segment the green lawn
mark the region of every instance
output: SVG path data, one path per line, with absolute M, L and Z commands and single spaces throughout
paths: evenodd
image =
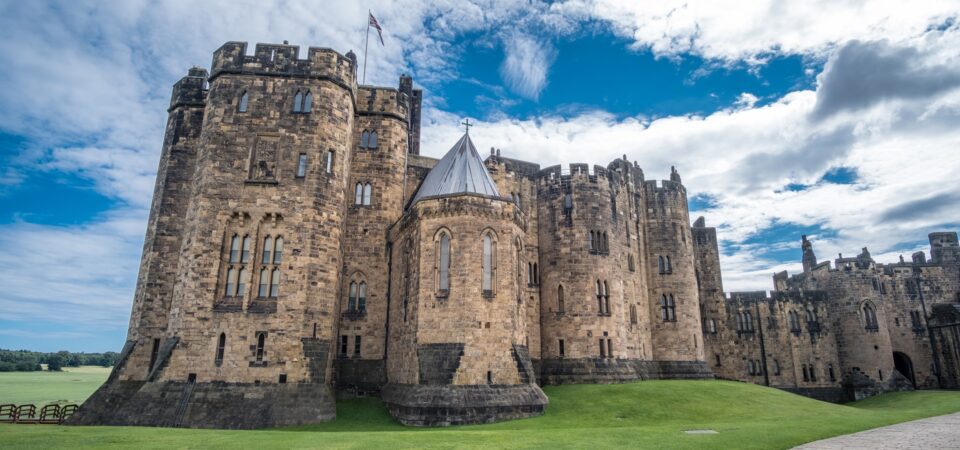
M 73 403 L 80 404 L 96 390 L 107 378 L 111 369 L 93 366 L 65 367 L 62 372 L 0 372 L 0 403 L 13 403 L 17 404 L 32 403 L 40 406 L 51 403 Z
M 340 401 L 337 420 L 328 424 L 260 431 L 240 431 L 105 427 L 74 427 L 22 425 L 0 425 L 0 447 L 7 448 L 315 448 L 486 448 L 490 447 L 533 448 L 753 448 L 760 449 L 787 448 L 808 441 L 924 417 L 960 411 L 960 392 L 928 391 L 890 394 L 849 405 L 834 405 L 759 386 L 725 381 L 649 381 L 618 385 L 575 385 L 544 388 L 551 400 L 547 414 L 537 418 L 493 424 L 435 429 L 408 428 L 393 422 L 378 399 L 370 398 Z M 713 429 L 718 435 L 689 435 L 682 432 L 689 429 Z

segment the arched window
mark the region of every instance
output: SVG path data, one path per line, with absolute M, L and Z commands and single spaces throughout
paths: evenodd
M 224 296 L 229 297 L 234 296 L 236 291 L 237 275 L 237 269 L 233 268 L 229 268 L 227 271 L 227 279 L 225 287 Z
M 355 205 L 362 205 L 363 199 L 363 186 L 361 183 L 357 183 L 355 187 Z
M 635 263 L 634 259 L 633 254 L 628 254 L 628 269 L 631 273 L 635 271 Z
M 370 183 L 366 183 L 363 188 L 363 206 L 371 206 L 372 185 Z
M 557 296 L 558 312 L 562 313 L 565 311 L 564 298 L 564 289 L 562 285 L 558 285 Z
M 216 350 L 215 359 L 215 365 L 220 366 L 222 363 L 224 357 L 225 343 L 226 338 L 225 333 L 221 333 L 219 336 Z
M 488 234 L 483 237 L 482 246 L 482 290 L 484 295 L 493 295 L 494 275 L 493 271 L 494 249 L 493 238 Z
M 358 291 L 357 306 L 357 310 L 362 313 L 365 312 L 366 298 L 367 286 L 365 282 L 361 282 L 359 285 Z
M 245 235 L 242 242 L 242 249 L 240 262 L 246 264 L 249 260 L 252 242 L 250 235 Z
M 791 332 L 799 332 L 801 331 L 798 314 L 794 311 L 789 311 L 788 316 Z
M 245 91 L 241 94 L 238 106 L 238 112 L 247 112 L 248 108 L 249 97 L 248 93 Z
M 234 296 L 241 297 L 244 295 L 246 289 L 245 282 L 247 276 L 245 267 L 238 270 L 237 288 Z
M 280 268 L 275 268 L 272 272 L 272 280 L 270 290 L 270 297 L 274 298 L 278 297 L 280 280 Z
M 672 273 L 672 265 L 670 256 L 666 256 L 665 259 L 666 264 L 665 269 L 666 273 Z
M 744 314 L 745 328 L 746 331 L 754 331 L 754 328 L 752 318 L 752 314 L 749 312 L 745 312 Z
M 868 330 L 878 330 L 878 324 L 877 320 L 876 313 L 873 307 L 870 303 L 864 303 L 863 308 L 862 308 L 864 317 L 865 327 Z
M 361 134 L 359 147 L 362 149 L 366 149 L 368 147 L 369 143 L 369 137 L 370 133 L 368 131 L 364 130 Z
M 808 323 L 808 324 L 812 324 L 818 321 L 815 312 L 811 309 L 807 309 L 806 312 L 806 319 Z
M 326 154 L 325 171 L 325 173 L 330 174 L 331 174 L 333 170 L 334 156 L 334 151 L 332 150 L 328 150 Z
M 522 207 L 521 198 L 521 197 L 520 193 L 516 193 L 514 198 L 517 207 L 520 208 Z
M 273 244 L 272 237 L 266 236 L 264 239 L 262 254 L 262 263 L 267 264 L 271 263 L 271 259 L 273 248 Z
M 592 231 L 589 231 L 588 249 L 591 251 L 595 251 L 596 250 L 595 237 L 595 232 L 591 230 Z
M 368 148 L 372 150 L 378 148 L 378 141 L 377 132 L 372 130 L 369 134 L 369 141 Z
M 278 236 L 275 240 L 273 252 L 273 264 L 280 264 L 282 261 L 283 239 L 282 237 Z
M 450 241 L 450 237 L 446 232 L 442 232 L 439 239 L 438 244 L 437 270 L 438 290 L 441 295 L 445 295 L 449 290 L 450 285 L 449 278 L 450 260 L 451 256 Z
M 257 339 L 256 352 L 256 362 L 263 362 L 264 357 L 265 349 L 264 351 L 266 335 L 265 333 L 258 333 Z
M 661 275 L 665 273 L 665 261 L 663 256 L 658 256 L 658 271 Z
M 293 112 L 301 112 L 303 98 L 303 94 L 298 90 L 295 95 L 294 98 L 293 108 Z
M 307 112 L 312 112 L 312 93 L 308 91 L 305 95 L 303 101 L 302 112 L 308 113 Z
M 539 272 L 538 265 L 537 263 L 533 263 L 533 279 L 534 285 L 539 285 Z
M 348 300 L 347 311 L 352 312 L 356 310 L 357 293 L 358 289 L 357 283 L 351 282 L 349 286 Z
M 675 308 L 675 303 L 674 296 L 670 293 L 667 297 L 668 317 L 668 321 L 676 321 Z
M 231 240 L 231 245 L 229 257 L 229 263 L 235 263 L 239 262 L 240 238 L 238 235 L 234 235 Z
M 610 315 L 611 313 L 609 298 L 610 297 L 609 292 L 609 288 L 608 284 L 605 279 L 603 282 L 603 292 L 604 310 L 605 314 Z
M 604 307 L 604 303 L 603 298 L 604 294 L 602 282 L 598 279 L 596 282 L 596 295 L 598 303 L 598 310 L 599 314 L 605 314 Z
M 602 250 L 604 253 L 609 252 L 608 237 L 607 233 L 603 231 L 602 236 Z
M 258 292 L 258 297 L 264 298 L 268 296 L 269 292 L 269 287 L 270 273 L 268 268 L 265 267 L 260 270 L 260 280 Z

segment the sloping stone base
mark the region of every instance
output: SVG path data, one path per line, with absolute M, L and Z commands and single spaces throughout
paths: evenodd
M 248 429 L 309 424 L 333 420 L 336 415 L 335 400 L 330 387 L 325 384 L 249 384 L 172 382 L 114 381 L 105 384 L 90 397 L 66 424 L 71 425 L 119 425 L 198 428 Z
M 444 386 L 389 384 L 382 389 L 382 397 L 393 417 L 404 425 L 419 426 L 443 426 L 485 423 L 542 415 L 549 400 L 536 384 L 510 385 L 448 385 Z
M 562 359 L 550 359 L 539 361 L 539 374 L 538 381 L 543 385 L 552 385 L 578 383 L 617 383 L 637 380 L 660 379 L 710 379 L 715 377 L 704 361 L 654 361 L 621 359 L 593 358 L 575 359 L 566 358 Z

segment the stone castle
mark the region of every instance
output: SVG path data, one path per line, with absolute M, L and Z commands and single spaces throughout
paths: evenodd
M 960 255 L 955 232 L 932 235 L 932 261 L 877 265 L 866 255 L 819 264 L 805 240 L 803 275 L 776 274 L 774 293 L 723 294 L 716 232 L 699 220 L 691 226 L 685 189 L 675 169 L 667 180 L 647 180 L 637 163 L 618 158 L 605 167 L 582 164 L 547 167 L 502 156 L 499 149 L 482 159 L 467 131 L 440 160 L 419 155 L 421 93 L 405 75 L 396 89 L 358 85 L 356 56 L 314 47 L 300 60 L 298 46 L 257 44 L 251 57 L 244 42 L 228 42 L 215 52 L 210 72 L 196 67 L 174 85 L 128 335 L 120 361 L 105 384 L 82 407 L 73 423 L 236 428 L 294 425 L 334 419 L 336 393 L 380 395 L 395 419 L 409 425 L 445 425 L 487 422 L 541 414 L 549 404 L 540 384 L 603 383 L 642 379 L 723 377 L 767 384 L 825 398 L 846 399 L 853 383 L 862 395 L 915 382 L 919 387 L 946 386 L 929 368 L 933 353 L 911 314 L 921 293 L 931 309 L 942 305 L 946 324 L 955 319 Z M 956 356 L 935 373 L 942 378 L 957 371 Z

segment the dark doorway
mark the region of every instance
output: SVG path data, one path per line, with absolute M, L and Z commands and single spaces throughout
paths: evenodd
M 899 352 L 894 352 L 893 357 L 896 371 L 908 378 L 915 389 L 916 387 L 916 381 L 914 373 L 912 361 L 905 353 Z

